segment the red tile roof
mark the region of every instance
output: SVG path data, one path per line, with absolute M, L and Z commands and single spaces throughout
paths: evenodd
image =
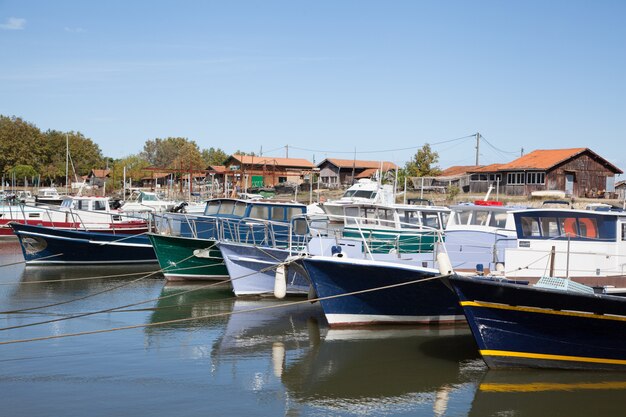
M 448 177 L 449 176 L 457 176 L 465 174 L 469 172 L 478 168 L 480 168 L 474 165 L 469 165 L 471 166 L 452 166 L 442 171 L 438 176 Z
M 325 161 L 327 161 L 340 168 L 352 168 L 353 166 L 358 169 L 380 169 L 382 162 L 383 170 L 384 171 L 394 170 L 397 169 L 397 165 L 395 163 L 387 161 L 377 161 L 361 160 L 346 159 L 326 158 L 316 166 L 320 167 Z
M 212 171 L 215 173 L 219 174 L 223 174 L 227 170 L 225 166 L 221 165 L 219 166 L 210 166 L 208 170 L 208 171 Z
M 370 178 L 375 175 L 375 174 L 377 171 L 377 169 L 373 168 L 370 168 L 366 169 L 359 174 L 354 177 L 358 179 L 365 178 Z
M 504 164 L 501 164 L 495 163 L 485 166 L 475 167 L 475 168 L 468 171 L 470 173 L 492 172 L 494 172 L 500 170 Z
M 283 158 L 271 157 L 253 156 L 237 154 L 233 154 L 232 158 L 238 160 L 241 164 L 250 165 L 270 165 L 291 167 L 304 168 L 313 168 L 314 166 L 312 163 L 305 159 L 297 158 Z
M 543 170 L 551 168 L 587 150 L 587 148 L 570 148 L 569 149 L 535 150 L 507 164 L 504 164 L 498 169 L 503 170 L 526 169 L 539 169 Z
M 92 169 L 91 171 L 96 178 L 103 178 L 110 174 L 110 169 Z

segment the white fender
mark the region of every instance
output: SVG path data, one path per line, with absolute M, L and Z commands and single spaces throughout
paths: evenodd
M 454 272 L 452 267 L 451 262 L 446 252 L 441 252 L 437 254 L 437 260 L 439 271 L 441 275 L 448 275 L 453 273 Z
M 287 269 L 286 265 L 282 264 L 276 268 L 274 290 L 274 294 L 276 298 L 283 299 L 286 295 L 286 287 Z

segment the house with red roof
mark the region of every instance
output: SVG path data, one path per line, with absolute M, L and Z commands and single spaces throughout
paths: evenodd
M 375 161 L 348 159 L 326 158 L 316 166 L 320 169 L 319 173 L 321 182 L 326 185 L 336 185 L 345 184 L 350 185 L 355 181 L 362 178 L 371 178 L 375 176 L 376 172 L 382 170 L 383 175 L 388 172 L 397 170 L 397 165 L 392 162 L 386 161 Z
M 494 164 L 475 168 L 468 171 L 470 175 L 470 193 L 486 193 L 490 185 L 498 188 L 499 193 L 507 195 L 522 195 L 527 196 L 536 191 L 563 191 L 567 195 L 578 197 L 605 197 L 606 193 L 615 193 L 615 174 L 623 174 L 622 170 L 588 148 L 571 148 L 567 149 L 536 150 L 506 164 Z
M 229 183 L 237 185 L 243 188 L 256 187 L 269 187 L 284 183 L 290 183 L 298 185 L 303 184 L 305 177 L 309 176 L 314 169 L 314 165 L 306 159 L 296 158 L 287 158 L 256 156 L 248 155 L 234 154 L 229 157 L 225 163 L 224 177 Z

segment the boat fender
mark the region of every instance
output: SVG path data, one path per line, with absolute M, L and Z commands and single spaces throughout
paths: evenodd
M 279 299 L 283 299 L 286 295 L 286 285 L 287 269 L 287 265 L 282 264 L 277 267 L 275 275 L 274 293 L 275 297 Z
M 439 271 L 441 275 L 448 275 L 453 273 L 454 272 L 448 255 L 445 252 L 441 252 L 437 254 L 437 260 Z

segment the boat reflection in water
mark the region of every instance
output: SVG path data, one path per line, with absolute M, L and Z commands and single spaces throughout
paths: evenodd
M 626 374 L 615 372 L 564 371 L 554 370 L 519 369 L 515 370 L 491 370 L 486 373 L 477 390 L 469 416 L 586 416 L 616 416 L 624 414 L 624 394 L 626 390 Z
M 324 337 L 304 355 L 295 360 L 286 359 L 282 380 L 290 394 L 299 404 L 330 412 L 381 414 L 414 413 L 434 415 L 467 415 L 477 383 L 486 369 L 480 358 L 468 327 L 423 327 L 399 328 L 379 327 L 364 329 L 327 329 Z

